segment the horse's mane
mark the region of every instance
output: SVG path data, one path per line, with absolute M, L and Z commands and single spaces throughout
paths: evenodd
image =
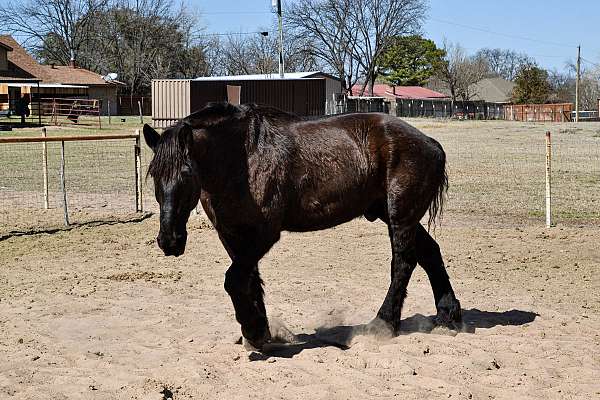
M 201 109 L 191 114 L 182 120 L 194 128 L 205 128 L 218 125 L 233 119 L 240 120 L 247 118 L 256 118 L 274 120 L 298 120 L 300 118 L 294 114 L 283 111 L 274 107 L 252 103 L 240 105 L 234 105 L 227 102 L 211 102 Z
M 226 102 L 213 102 L 184 118 L 176 124 L 164 130 L 156 147 L 155 155 L 149 166 L 148 174 L 156 178 L 162 178 L 167 180 L 180 178 L 182 168 L 190 162 L 189 147 L 189 142 L 192 129 L 199 129 L 214 128 L 226 123 L 230 123 L 235 120 L 240 121 L 247 119 L 249 125 L 258 126 L 257 121 L 282 121 L 299 120 L 299 117 L 273 107 L 251 104 L 246 104 L 237 106 Z
M 180 178 L 183 167 L 189 163 L 189 150 L 187 141 L 191 138 L 187 134 L 186 130 L 190 128 L 186 123 L 182 122 L 168 128 L 163 132 L 157 145 L 154 156 L 148 168 L 148 174 L 156 178 L 162 178 L 168 180 L 176 180 Z

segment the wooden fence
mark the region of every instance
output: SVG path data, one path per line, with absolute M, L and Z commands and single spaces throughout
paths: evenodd
M 508 105 L 504 107 L 504 119 L 514 121 L 545 122 L 572 122 L 571 114 L 573 110 L 573 104 L 569 103 L 562 103 L 560 104 L 528 104 Z
M 152 101 L 151 97 L 147 96 L 121 95 L 118 98 L 118 104 L 117 111 L 118 115 L 125 116 L 130 116 L 139 115 L 141 108 L 142 115 L 152 115 Z

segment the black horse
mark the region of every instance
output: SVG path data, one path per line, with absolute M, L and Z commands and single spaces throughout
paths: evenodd
M 157 241 L 164 254 L 178 256 L 184 253 L 187 238 L 186 225 L 191 211 L 200 200 L 232 262 L 225 276 L 225 289 L 230 296 L 244 337 L 258 349 L 271 340 L 263 297 L 262 283 L 257 263 L 279 239 L 281 231 L 303 232 L 330 228 L 364 215 L 370 222 L 379 219 L 387 223 L 392 247 L 391 284 L 377 317 L 386 322 L 396 334 L 400 328 L 400 314 L 410 277 L 417 263 L 425 269 L 433 289 L 439 322 L 449 324 L 460 321 L 461 309 L 450 284 L 437 243 L 419 221 L 428 211 L 430 225 L 440 212 L 447 184 L 444 152 L 439 143 L 397 118 L 382 114 L 351 114 L 311 120 L 306 120 L 272 108 L 254 105 L 233 106 L 227 103 L 212 103 L 159 134 L 146 124 L 143 130 L 146 142 L 155 153 L 148 172 L 154 178 L 156 198 L 160 206 L 160 228 Z

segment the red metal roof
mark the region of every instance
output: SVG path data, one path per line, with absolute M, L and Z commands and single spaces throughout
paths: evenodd
M 390 85 L 384 84 L 375 84 L 373 88 L 373 96 L 380 97 L 385 97 L 391 99 L 439 99 L 448 98 L 448 96 L 444 94 L 423 87 L 415 86 L 396 86 L 395 89 Z M 353 85 L 352 91 L 353 95 L 359 95 L 362 85 Z M 364 96 L 368 96 L 367 90 L 365 90 Z

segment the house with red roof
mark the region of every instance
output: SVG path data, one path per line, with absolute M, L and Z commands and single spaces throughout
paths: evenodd
M 446 95 L 427 88 L 416 86 L 394 86 L 386 84 L 375 84 L 373 87 L 373 93 L 372 97 L 382 97 L 391 100 L 409 99 L 430 100 L 445 100 L 450 98 Z M 352 87 L 352 91 L 353 95 L 358 96 L 363 85 L 357 84 Z M 362 97 L 366 97 L 370 96 L 366 89 Z

